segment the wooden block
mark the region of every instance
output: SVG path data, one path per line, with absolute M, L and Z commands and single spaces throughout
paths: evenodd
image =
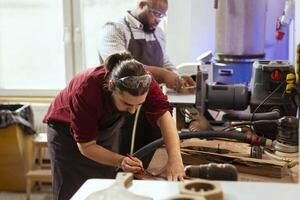
M 192 196 L 204 197 L 207 200 L 222 200 L 223 198 L 223 193 L 220 184 L 216 182 L 199 179 L 196 179 L 191 181 L 189 180 L 185 181 L 184 183 L 180 185 L 180 193 Z
M 106 189 L 95 192 L 94 192 L 88 196 L 85 200 L 89 200 L 108 199 L 113 199 L 132 200 L 151 200 L 152 198 L 139 195 L 133 193 L 128 191 L 127 189 L 132 183 L 133 178 L 133 174 L 131 173 L 123 173 L 119 172 L 114 183 L 114 184 L 107 188 Z

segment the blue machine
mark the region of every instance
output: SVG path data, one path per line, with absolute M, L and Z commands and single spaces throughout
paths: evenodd
M 226 62 L 228 63 L 214 62 L 216 63 L 212 63 L 212 81 L 221 84 L 236 84 L 240 83 L 248 85 L 250 82 L 252 75 L 253 62 L 230 62 L 232 63 Z

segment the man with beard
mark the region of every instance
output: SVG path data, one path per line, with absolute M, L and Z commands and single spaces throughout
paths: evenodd
M 168 154 L 168 160 L 160 175 L 171 181 L 182 180 L 185 174 L 180 151 L 179 139 L 175 124 L 169 111 L 170 107 L 166 97 L 161 91 L 157 83 L 145 69 L 142 63 L 135 61 L 129 53 L 120 52 L 112 55 L 106 59 L 105 64 L 95 68 L 90 68 L 78 74 L 73 78 L 65 89 L 61 91 L 52 103 L 44 119 L 44 123 L 48 124 L 47 138 L 51 162 L 51 167 L 53 178 L 53 200 L 69 200 L 85 181 L 92 178 L 115 178 L 117 168 L 125 172 L 143 174 L 146 164 L 143 158 L 128 156 L 121 149 L 124 142 L 130 140 L 126 135 L 126 130 L 119 128 L 128 114 L 134 114 L 142 103 L 146 111 L 146 117 L 153 126 L 160 130 L 159 134 L 164 140 Z M 147 142 L 155 136 L 144 132 L 140 132 L 140 137 L 136 139 L 136 143 L 142 146 L 143 142 Z
M 146 70 L 151 72 L 151 73 L 158 83 L 165 83 L 167 87 L 178 90 L 184 85 L 194 84 L 193 80 L 189 77 L 179 77 L 175 71 L 173 64 L 169 60 L 165 52 L 165 37 L 163 31 L 158 25 L 164 16 L 165 18 L 168 7 L 168 0 L 139 0 L 136 7 L 132 11 L 127 11 L 125 16 L 116 21 L 107 22 L 103 27 L 100 37 L 99 46 L 99 54 L 100 60 L 104 60 L 113 53 L 124 51 L 130 52 L 133 58 L 144 64 Z M 133 131 L 134 115 L 127 115 L 121 127 L 123 138 L 120 139 L 120 152 L 124 154 L 128 153 L 130 148 L 134 143 L 134 152 L 149 143 L 161 137 L 160 130 L 150 124 L 147 119 L 144 106 L 142 106 L 140 112 L 136 129 L 136 133 L 135 137 L 131 136 L 135 134 Z M 143 161 L 144 166 L 147 167 L 151 159 L 154 152 L 151 152 Z M 131 145 L 131 140 L 127 138 L 136 138 Z M 149 139 L 144 139 L 146 134 Z M 188 84 L 184 84 L 186 80 Z
M 183 85 L 190 86 L 195 84 L 190 77 L 180 77 L 176 74 L 174 66 L 169 60 L 165 51 L 165 45 L 166 41 L 165 36 L 162 30 L 158 25 L 165 16 L 168 8 L 168 0 L 139 0 L 137 5 L 132 11 L 127 11 L 124 17 L 114 22 L 110 21 L 105 24 L 101 32 L 99 44 L 99 56 L 101 61 L 105 60 L 110 54 L 121 51 L 129 51 L 136 60 L 146 65 L 146 69 L 152 73 L 158 83 L 165 83 L 167 87 L 176 90 L 180 89 Z

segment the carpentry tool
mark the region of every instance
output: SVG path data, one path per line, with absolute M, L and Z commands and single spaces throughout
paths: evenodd
M 226 164 L 208 163 L 210 164 L 202 165 L 189 165 L 184 168 L 185 172 L 188 177 L 201 178 L 212 180 L 226 180 L 237 181 L 238 177 L 238 175 L 237 170 L 235 166 L 230 164 Z
M 182 199 L 195 200 L 222 200 L 223 198 L 223 193 L 221 187 L 219 183 L 209 181 L 198 179 L 196 180 L 187 180 L 183 182 L 180 186 L 180 194 L 173 197 L 166 199 L 169 200 L 178 200 Z
M 278 119 L 283 116 L 295 116 L 296 112 L 296 106 L 293 100 L 299 94 L 288 94 L 285 90 L 287 83 L 286 79 L 287 75 L 294 72 L 293 66 L 286 61 L 274 60 L 276 61 L 255 61 L 253 65 L 253 75 L 250 86 L 250 92 L 247 85 L 241 84 L 223 85 L 207 82 L 208 78 L 208 72 L 204 70 L 203 71 L 198 67 L 196 82 L 196 99 L 195 104 L 201 115 L 208 109 L 242 110 L 246 110 L 250 106 L 251 113 L 230 112 L 223 115 L 223 121 L 248 121 L 252 122 L 262 120 L 273 120 Z M 267 126 L 256 123 L 252 125 L 254 132 L 259 135 L 263 135 L 270 139 L 274 140 L 278 133 L 278 126 L 275 124 L 271 124 Z
M 133 178 L 133 174 L 129 173 L 119 172 L 116 177 L 116 179 L 114 183 L 109 187 L 105 189 L 98 191 L 95 192 L 89 195 L 85 200 L 105 200 L 103 199 L 115 200 L 119 199 L 126 200 L 152 200 L 152 198 L 139 195 L 132 193 L 127 190 L 128 187 L 131 186 Z

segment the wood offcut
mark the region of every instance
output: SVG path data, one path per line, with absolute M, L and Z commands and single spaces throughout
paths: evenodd
M 132 173 L 127 173 L 119 172 L 116 177 L 115 182 L 109 187 L 105 189 L 98 191 L 94 192 L 88 196 L 85 200 L 95 200 L 108 199 L 115 200 L 113 199 L 132 200 L 152 200 L 152 198 L 139 195 L 133 193 L 128 191 L 127 188 L 132 185 L 133 175 Z

